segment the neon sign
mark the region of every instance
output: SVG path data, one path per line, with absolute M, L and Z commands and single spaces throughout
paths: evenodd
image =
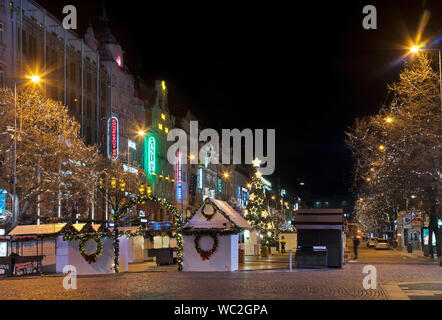
M 200 166 L 198 169 L 198 188 L 201 189 L 203 188 L 203 168 Z
M 114 116 L 108 120 L 108 134 L 107 141 L 108 157 L 110 160 L 114 160 L 118 159 L 119 149 L 119 124 L 118 120 L 119 119 Z
M 155 149 L 156 147 L 155 142 L 155 138 L 152 136 L 150 136 L 148 140 L 148 173 L 150 174 L 154 174 L 155 172 Z
M 177 154 L 176 169 L 176 182 L 177 182 L 176 186 L 177 200 L 182 200 L 183 196 L 182 180 L 182 156 L 181 152 L 178 152 Z

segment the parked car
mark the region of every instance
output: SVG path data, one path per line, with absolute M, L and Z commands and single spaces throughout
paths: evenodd
M 389 243 L 388 240 L 384 239 L 378 239 L 376 242 L 375 248 L 376 250 L 383 249 L 389 249 L 391 248 Z
M 377 239 L 375 238 L 369 238 L 366 243 L 367 247 L 370 248 L 374 248 L 376 245 Z

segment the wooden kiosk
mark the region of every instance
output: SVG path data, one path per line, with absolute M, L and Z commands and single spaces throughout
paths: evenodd
M 296 214 L 294 221 L 297 232 L 297 248 L 295 256 L 295 263 L 297 268 L 309 268 L 332 267 L 342 268 L 344 258 L 344 253 L 345 237 L 343 231 L 343 209 L 300 209 Z
M 226 202 L 210 198 L 206 198 L 203 204 L 185 225 L 183 229 L 183 271 L 234 271 L 238 270 L 238 234 L 244 229 L 252 229 L 251 225 Z

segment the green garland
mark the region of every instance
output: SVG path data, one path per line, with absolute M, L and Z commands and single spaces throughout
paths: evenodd
M 124 203 L 118 212 L 124 212 L 128 209 L 144 201 L 151 201 L 159 204 L 165 207 L 168 212 L 172 213 L 173 217 L 173 224 L 175 231 L 172 236 L 177 239 L 177 247 L 178 245 L 177 257 L 178 271 L 181 271 L 183 267 L 183 246 L 182 229 L 183 225 L 182 218 L 182 213 L 173 205 L 165 198 L 160 197 L 152 195 L 144 195 L 131 199 Z M 116 268 L 118 268 L 118 255 L 114 263 Z M 118 213 L 117 218 L 121 215 Z M 117 223 L 114 224 L 117 225 Z
M 83 257 L 88 263 L 94 262 L 95 263 L 98 257 L 102 254 L 103 250 L 103 244 L 100 239 L 100 235 L 99 234 L 87 233 L 80 237 L 79 242 L 79 249 L 80 253 Z M 97 244 L 97 246 L 96 251 L 92 254 L 87 254 L 85 251 L 84 247 L 85 243 L 90 240 L 94 240 Z
M 206 220 L 210 221 L 216 213 L 217 212 L 217 208 L 209 201 L 205 201 L 205 202 L 201 210 L 201 214 L 206 218 Z M 209 206 L 213 209 L 213 213 L 211 214 L 206 214 L 205 210 L 207 206 Z
M 209 260 L 210 256 L 217 250 L 218 246 L 218 239 L 216 231 L 215 233 L 202 234 L 200 233 L 195 236 L 195 241 L 194 239 L 195 247 L 196 251 L 201 255 L 202 260 Z M 199 245 L 200 238 L 205 235 L 212 237 L 214 241 L 213 247 L 210 250 L 206 251 L 202 250 Z

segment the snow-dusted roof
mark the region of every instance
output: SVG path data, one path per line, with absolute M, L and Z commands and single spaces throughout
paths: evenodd
M 19 235 L 48 235 L 55 234 L 61 231 L 67 224 L 68 223 L 54 223 L 56 224 L 52 224 L 30 225 L 21 225 L 17 226 L 12 230 L 8 234 L 12 236 Z
M 8 233 L 12 236 L 21 235 L 51 235 L 59 233 L 68 223 L 56 223 L 54 224 L 28 225 L 21 225 L 17 226 Z M 71 224 L 80 233 L 87 224 L 85 223 Z M 100 224 L 93 224 L 92 227 L 96 232 L 100 228 Z
M 213 204 L 217 210 L 216 212 L 210 220 L 206 219 L 202 214 L 204 203 L 186 224 L 185 224 L 184 228 L 205 229 L 220 229 L 224 230 L 240 228 L 243 229 L 251 229 L 252 227 L 249 223 L 226 202 L 221 200 L 211 199 L 213 198 L 207 198 L 205 202 Z

